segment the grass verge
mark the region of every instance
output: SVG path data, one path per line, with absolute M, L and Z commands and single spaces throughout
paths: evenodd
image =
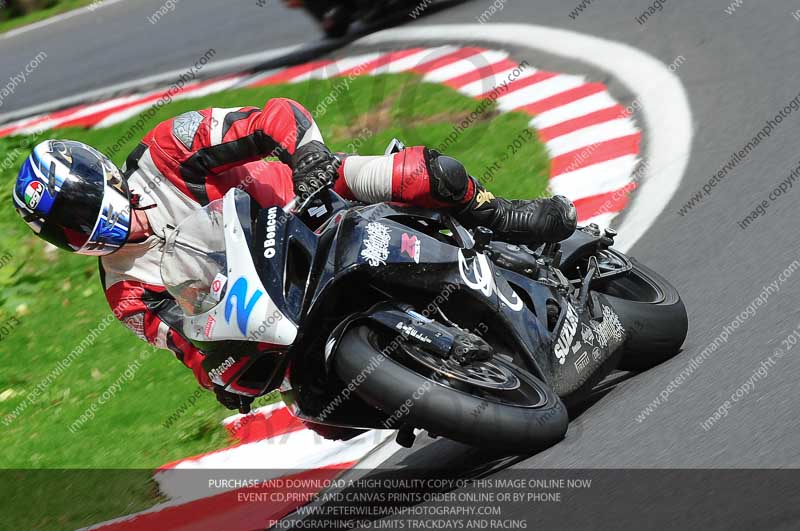
M 2 33 L 49 18 L 56 15 L 92 4 L 95 0 L 61 0 L 55 5 L 49 8 L 36 11 L 17 17 L 0 21 L 0 33 Z
M 228 414 L 209 393 L 204 393 L 176 419 L 166 422 L 197 390 L 193 377 L 168 351 L 154 351 L 114 320 L 107 322 L 102 333 L 92 334 L 110 315 L 97 275 L 97 261 L 53 250 L 32 236 L 13 210 L 10 195 L 17 169 L 29 152 L 29 146 L 45 138 L 66 138 L 87 142 L 104 151 L 126 136 L 138 117 L 101 130 L 72 129 L 47 132 L 35 138 L 20 136 L 0 139 L 0 162 L 0 185 L 0 353 L 4 369 L 0 375 L 0 416 L 4 444 L 0 446 L 0 466 L 9 469 L 149 469 L 180 458 L 222 447 L 228 442 L 219 421 Z M 424 83 L 411 74 L 356 78 L 343 93 L 340 80 L 312 81 L 297 84 L 235 90 L 200 98 L 169 103 L 147 122 L 145 130 L 170 117 L 189 110 L 208 107 L 262 106 L 267 99 L 279 96 L 294 98 L 313 110 L 327 143 L 335 150 L 373 154 L 381 153 L 391 137 L 399 137 L 409 145 L 447 146 L 444 152 L 463 161 L 473 174 L 484 177 L 493 193 L 510 197 L 529 197 L 544 194 L 550 167 L 545 148 L 528 128 L 529 116 L 513 113 L 500 114 L 492 107 L 476 113 L 477 102 L 443 86 Z M 77 511 L 68 504 L 52 508 L 65 516 L 64 527 L 77 527 L 121 514 L 119 502 L 110 507 L 100 504 Z M 157 501 L 153 488 L 145 481 L 136 481 L 123 512 L 140 509 Z M 69 427 L 111 387 L 122 381 L 113 397 L 98 407 L 93 419 L 74 431 Z M 88 499 L 97 482 L 74 483 L 71 499 Z M 63 361 L 82 342 L 87 346 L 65 367 Z M 113 158 L 120 165 L 138 138 Z M 473 121 L 456 135 L 453 126 Z M 21 519 L 30 504 L 19 504 Z

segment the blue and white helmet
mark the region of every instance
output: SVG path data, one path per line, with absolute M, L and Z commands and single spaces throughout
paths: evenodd
M 131 226 L 131 195 L 126 181 L 117 167 L 97 150 L 83 143 L 65 140 L 48 140 L 37 145 L 20 170 L 13 192 L 14 205 L 21 217 L 38 236 L 63 249 L 80 254 L 100 256 L 112 253 L 124 245 L 128 238 Z

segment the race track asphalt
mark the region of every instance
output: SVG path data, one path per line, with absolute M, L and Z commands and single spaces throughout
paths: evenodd
M 578 2 L 509 0 L 490 22 L 522 22 L 562 28 L 619 41 L 645 51 L 668 64 L 681 55 L 686 59 L 677 71 L 688 92 L 695 130 L 691 160 L 680 187 L 656 223 L 629 253 L 668 277 L 682 295 L 689 313 L 690 331 L 681 356 L 625 381 L 574 420 L 564 442 L 529 458 L 497 462 L 498 466 L 517 468 L 797 467 L 800 462 L 800 346 L 787 350 L 781 342 L 797 329 L 800 319 L 800 268 L 779 285 L 780 289 L 739 323 L 723 345 L 711 355 L 641 423 L 635 419 L 700 352 L 747 308 L 759 294 L 800 256 L 797 201 L 800 197 L 800 182 L 767 206 L 766 212 L 744 230 L 737 224 L 799 165 L 800 111 L 792 112 L 686 215 L 677 213 L 686 202 L 800 92 L 800 55 L 796 51 L 800 25 L 791 13 L 800 6 L 789 0 L 742 4 L 731 16 L 725 12 L 727 2 L 668 2 L 643 25 L 634 20 L 652 4 L 644 0 L 617 0 L 591 4 L 574 21 L 568 15 Z M 314 39 L 318 30 L 300 13 L 288 13 L 274 0 L 259 8 L 255 0 L 234 6 L 211 0 L 185 1 L 155 26 L 145 21 L 163 2 L 157 0 L 112 4 L 89 14 L 1 41 L 0 72 L 12 73 L 25 64 L 34 49 L 48 50 L 48 61 L 1 110 L 5 112 L 84 90 L 186 66 L 201 52 L 213 46 L 225 58 Z M 447 462 L 467 462 L 482 469 L 490 458 L 450 442 L 426 440 L 412 450 L 396 454 L 388 464 L 432 468 Z M 412 25 L 474 23 L 489 3 L 475 0 L 415 21 Z M 728 414 L 707 431 L 700 425 L 750 379 L 755 388 L 729 408 Z M 580 70 L 580 65 L 518 49 L 518 53 L 537 67 Z M 785 352 L 757 381 L 752 376 L 779 347 Z M 625 87 L 617 87 L 621 98 L 631 98 Z
M 151 18 L 166 4 L 163 0 L 122 0 L 42 27 L 6 38 L 0 37 L 0 86 L 4 86 L 6 78 L 19 72 L 42 50 L 48 57 L 12 95 L 4 100 L 0 113 L 7 113 L 45 102 L 170 71 L 187 69 L 209 49 L 215 50 L 214 62 L 235 58 L 247 54 L 300 43 L 318 35 L 315 24 L 301 12 L 287 9 L 277 0 L 250 0 L 236 4 L 209 0 L 183 0 L 174 3 L 175 8 L 156 19 Z

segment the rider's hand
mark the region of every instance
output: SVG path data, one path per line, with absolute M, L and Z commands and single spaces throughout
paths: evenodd
M 253 398 L 226 391 L 224 387 L 214 384 L 214 391 L 218 401 L 229 410 L 238 410 L 241 414 L 246 414 L 250 412 L 250 407 L 254 399 Z
M 294 191 L 301 201 L 305 201 L 309 195 L 336 179 L 341 162 L 322 142 L 312 141 L 298 148 L 293 157 L 294 174 L 293 172 Z

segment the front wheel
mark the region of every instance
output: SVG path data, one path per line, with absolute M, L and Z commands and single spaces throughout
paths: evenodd
M 596 290 L 603 294 L 618 316 L 626 331 L 626 340 L 622 347 L 622 356 L 618 368 L 622 370 L 641 371 L 662 363 L 678 354 L 687 334 L 688 328 L 688 321 L 686 309 L 676 289 L 665 279 L 657 273 L 630 257 L 633 269 L 623 276 L 612 279 Z
M 388 416 L 385 426 L 394 429 L 404 426 L 416 427 L 472 446 L 504 452 L 525 454 L 551 446 L 562 439 L 567 431 L 568 417 L 563 403 L 545 383 L 499 356 L 495 356 L 490 360 L 461 365 L 434 357 L 415 347 L 393 343 L 390 335 L 362 325 L 351 329 L 345 334 L 335 355 L 335 371 L 345 383 L 354 383 L 358 396 Z

